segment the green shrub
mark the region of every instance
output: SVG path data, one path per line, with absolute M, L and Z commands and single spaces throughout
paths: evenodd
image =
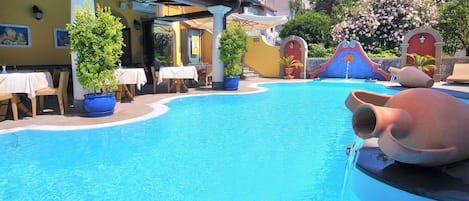
M 399 57 L 399 49 L 397 48 L 395 48 L 391 50 L 389 49 L 376 48 L 371 52 L 366 52 L 366 53 L 369 58 L 395 58 Z
M 240 25 L 236 25 L 228 28 L 221 33 L 219 51 L 220 49 L 220 59 L 225 65 L 224 72 L 225 76 L 233 77 L 234 76 L 239 76 L 242 72 L 242 68 L 240 64 L 242 56 L 247 52 L 248 35 L 244 29 Z
M 94 93 L 107 93 L 112 92 L 117 89 L 118 81 L 114 74 L 118 60 L 123 53 L 122 48 L 124 46 L 122 34 L 122 30 L 124 27 L 117 17 L 112 16 L 110 7 L 101 8 L 98 4 L 95 15 L 88 3 L 85 10 L 78 8 L 75 12 L 75 18 L 73 22 L 66 27 L 69 32 L 71 45 L 70 45 L 71 51 L 76 53 L 77 57 L 76 61 L 77 67 L 76 72 L 79 83 L 86 89 Z
M 333 52 L 333 49 L 330 48 L 328 49 L 327 50 L 323 44 L 309 44 L 308 47 L 308 57 L 328 57 L 332 56 Z
M 323 13 L 310 11 L 306 11 L 294 17 L 294 18 L 285 23 L 280 31 L 279 36 L 283 38 L 293 35 L 303 38 L 308 44 L 317 43 L 322 43 L 329 47 L 332 41 L 331 36 L 331 29 L 332 23 L 330 17 Z

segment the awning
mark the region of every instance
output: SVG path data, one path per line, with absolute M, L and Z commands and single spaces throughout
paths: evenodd
M 227 21 L 228 24 L 235 23 L 237 23 L 241 25 L 259 30 L 264 30 L 286 23 L 288 20 L 286 16 L 262 16 L 258 15 L 242 14 L 232 14 L 228 16 Z
M 240 14 L 232 13 L 227 18 L 227 25 L 234 24 L 239 24 L 247 28 L 259 30 L 264 30 L 283 24 L 288 21 L 287 16 L 265 16 L 246 14 Z M 201 19 L 197 19 L 184 21 L 185 23 L 194 28 L 209 30 L 211 33 L 213 30 L 213 18 L 203 18 Z

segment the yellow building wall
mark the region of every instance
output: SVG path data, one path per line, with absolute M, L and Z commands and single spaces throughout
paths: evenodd
M 14 0 L 16 1 L 2 1 L 0 8 L 0 24 L 4 24 L 25 25 L 30 27 L 31 33 L 31 48 L 14 48 L 0 47 L 0 64 L 11 65 L 26 65 L 31 66 L 38 65 L 70 65 L 71 61 L 70 54 L 70 50 L 65 48 L 54 48 L 54 28 L 65 29 L 67 23 L 70 23 L 70 0 L 48 1 Z M 131 41 L 132 63 L 136 64 L 143 63 L 142 29 L 136 30 L 133 24 L 134 19 L 140 21 L 141 18 L 150 18 L 154 17 L 150 14 L 135 11 L 130 9 L 130 3 L 120 0 L 107 0 L 105 1 L 94 1 L 104 6 L 109 6 L 114 15 L 122 18 L 121 22 L 131 30 Z M 36 20 L 33 15 L 32 10 L 33 5 L 37 5 L 42 11 L 44 15 L 41 20 Z M 119 6 L 121 2 L 126 3 L 126 8 L 122 10 Z
M 32 3 L 30 0 L 16 0 L 14 1 L 4 1 L 0 7 L 0 24 L 10 24 L 25 25 L 31 27 L 31 48 L 12 48 L 0 47 L 0 64 L 11 65 L 26 65 L 31 66 L 38 65 L 70 65 L 70 50 L 63 48 L 54 48 L 54 35 L 53 30 L 56 28 L 64 29 L 67 23 L 70 23 L 70 1 L 66 0 L 56 1 L 41 1 Z M 263 41 L 261 36 L 249 37 L 248 53 L 246 55 L 245 63 L 254 69 L 264 77 L 280 77 L 280 70 L 278 62 L 280 57 L 280 47 L 269 45 Z M 143 63 L 142 29 L 136 30 L 133 24 L 134 19 L 139 21 L 143 18 L 152 18 L 151 14 L 139 12 L 130 9 L 130 3 L 120 0 L 108 0 L 106 1 L 95 1 L 111 8 L 114 15 L 120 17 L 123 24 L 131 29 L 131 41 L 132 63 L 137 64 Z M 205 63 L 212 63 L 212 34 L 206 31 L 202 31 L 201 50 L 201 61 Z M 181 50 L 180 29 L 181 27 L 179 21 L 172 24 L 175 31 L 174 50 L 174 65 L 182 65 Z M 171 15 L 199 11 L 202 9 L 188 7 L 183 9 L 183 8 L 176 6 L 164 7 L 162 10 L 164 15 Z M 31 7 L 35 4 L 43 11 L 44 15 L 41 20 L 36 20 L 33 15 Z M 126 8 L 121 10 L 120 6 L 121 1 L 126 3 Z
M 210 32 L 204 31 L 202 31 L 201 38 L 201 62 L 206 63 L 212 64 L 212 44 L 213 44 L 212 40 L 212 36 L 213 36 Z
M 173 28 L 174 32 L 175 30 L 174 41 L 174 47 L 173 45 L 174 56 L 173 61 L 174 59 L 174 63 L 176 66 L 180 66 L 184 64 L 182 64 L 181 49 L 181 38 L 180 23 L 178 22 L 174 22 L 173 24 L 172 22 Z
M 280 59 L 280 46 L 273 46 L 266 43 L 262 36 L 250 36 L 248 40 L 248 51 L 245 56 L 245 64 L 247 65 L 257 72 L 263 77 L 280 77 L 281 74 L 279 61 Z
M 64 49 L 54 48 L 54 28 L 64 29 L 66 23 L 70 21 L 70 1 L 55 1 L 52 3 L 48 1 L 33 2 L 29 0 L 16 0 L 14 1 L 2 1 L 0 8 L 0 23 L 4 24 L 25 25 L 30 27 L 31 41 L 31 48 L 14 48 L 0 47 L 0 63 L 8 65 L 25 65 L 70 64 L 70 53 L 69 49 Z M 32 8 L 35 3 L 43 12 L 45 14 L 41 20 L 36 20 L 33 15 Z

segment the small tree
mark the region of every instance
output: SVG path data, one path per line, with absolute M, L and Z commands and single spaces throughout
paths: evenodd
M 302 1 L 300 0 L 288 0 L 288 4 L 289 4 L 290 11 L 293 16 L 301 14 L 304 10 L 305 10 L 302 5 Z
M 242 71 L 241 62 L 242 57 L 247 51 L 248 36 L 245 30 L 239 25 L 235 25 L 229 27 L 222 32 L 219 43 L 220 43 L 219 49 L 220 51 L 220 59 L 225 65 L 224 72 L 225 76 L 232 77 L 241 75 Z
M 298 36 L 302 38 L 309 44 L 314 43 L 318 44 L 319 43 L 325 44 L 326 47 L 329 47 L 331 40 L 330 33 L 332 24 L 330 18 L 326 15 L 322 13 L 311 11 L 306 11 L 301 14 L 290 20 L 282 26 L 282 29 L 279 34 L 280 37 L 283 38 L 293 35 Z
M 323 12 L 328 15 L 332 15 L 333 9 L 334 7 L 340 3 L 339 0 L 309 0 L 310 3 L 315 11 L 322 12 Z
M 442 4 L 440 11 L 440 15 L 439 30 L 444 38 L 445 42 L 444 50 L 450 54 L 453 55 L 457 49 L 466 49 L 466 56 L 469 56 L 469 0 L 454 0 L 449 2 Z
M 109 7 L 101 8 L 98 4 L 95 15 L 90 6 L 91 5 L 87 5 L 85 10 L 78 8 L 75 12 L 75 18 L 73 22 L 66 27 L 70 35 L 70 47 L 73 52 L 76 52 L 77 57 L 76 61 L 77 65 L 77 77 L 80 84 L 86 89 L 95 93 L 107 93 L 112 92 L 117 89 L 118 82 L 115 73 L 116 65 L 123 52 L 122 49 L 123 44 L 122 30 L 124 27 L 117 17 L 111 16 L 111 11 Z

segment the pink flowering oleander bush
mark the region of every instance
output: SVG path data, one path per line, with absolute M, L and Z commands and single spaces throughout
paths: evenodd
M 399 46 L 407 32 L 417 27 L 431 27 L 438 24 L 438 15 L 436 3 L 432 0 L 365 0 L 356 2 L 351 8 L 345 9 L 344 15 L 340 16 L 343 20 L 334 26 L 331 34 L 334 41 L 339 42 L 346 40 L 358 40 L 366 51 L 371 51 L 379 47 L 385 49 L 393 49 Z

